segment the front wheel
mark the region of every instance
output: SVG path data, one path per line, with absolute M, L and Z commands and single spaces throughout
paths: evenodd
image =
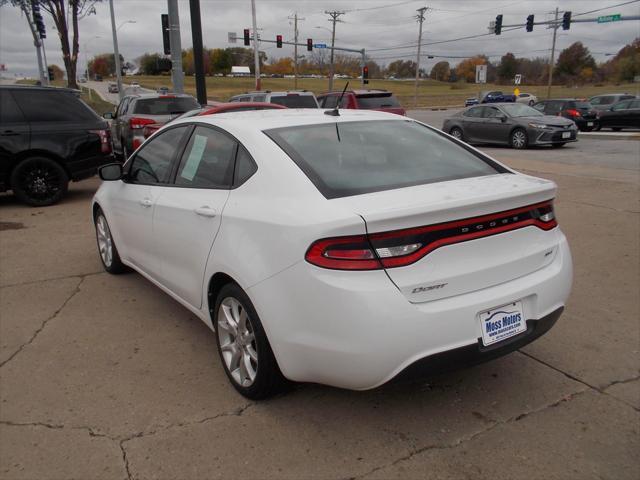
M 98 209 L 96 213 L 94 223 L 95 223 L 96 237 L 100 258 L 105 269 L 108 273 L 115 274 L 125 273 L 128 269 L 122 262 L 120 258 L 107 221 L 102 209 Z
M 535 102 L 532 100 L 531 99 L 528 103 L 529 106 L 533 106 Z
M 457 127 L 455 127 L 450 130 L 450 135 L 457 139 L 462 141 L 463 139 L 463 133 L 461 129 Z
M 66 172 L 62 166 L 56 162 L 46 157 L 32 157 L 24 160 L 16 166 L 11 175 L 11 187 L 15 195 L 23 202 L 33 206 L 45 206 L 53 204 L 57 202 L 67 193 L 69 178 Z
M 221 290 L 217 297 L 214 310 L 215 314 L 214 323 L 219 354 L 225 373 L 236 390 L 245 397 L 256 400 L 267 398 L 281 391 L 287 383 L 280 371 L 260 320 L 256 311 L 246 293 L 237 284 L 227 284 Z
M 515 129 L 511 134 L 510 139 L 510 143 L 513 148 L 518 149 L 522 149 L 526 148 L 528 144 L 528 140 L 526 132 L 522 129 Z

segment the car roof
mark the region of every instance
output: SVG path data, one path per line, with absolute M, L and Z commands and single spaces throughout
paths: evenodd
M 324 109 L 270 109 L 239 112 L 220 113 L 215 115 L 194 117 L 178 120 L 171 124 L 187 123 L 195 121 L 219 126 L 231 132 L 247 130 L 260 131 L 276 128 L 301 126 L 306 125 L 339 123 L 353 121 L 388 120 L 405 121 L 413 121 L 405 117 L 384 112 L 369 110 L 340 110 L 340 116 L 326 115 Z
M 187 94 L 170 93 L 168 94 L 152 93 L 132 93 L 125 96 L 132 97 L 138 99 L 166 98 L 170 98 L 174 97 L 181 98 L 195 98 L 191 95 Z
M 46 86 L 32 85 L 28 85 L 14 84 L 12 85 L 0 85 L 0 89 L 24 89 L 35 90 L 63 92 L 69 92 L 77 94 L 82 92 L 79 90 L 63 87 Z
M 212 110 L 232 108 L 234 109 L 248 107 L 259 107 L 267 109 L 286 109 L 288 107 L 277 104 L 266 102 L 221 102 L 214 105 L 208 105 L 202 108 L 202 110 Z

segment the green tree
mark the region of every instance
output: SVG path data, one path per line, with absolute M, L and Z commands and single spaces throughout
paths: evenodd
M 518 72 L 519 63 L 513 53 L 508 53 L 501 57 L 502 58 L 499 65 L 497 69 L 497 76 L 500 81 L 506 83 L 512 82 L 515 76 Z
M 211 66 L 212 73 L 228 73 L 231 71 L 232 63 L 232 58 L 230 54 L 227 49 L 216 48 L 209 51 L 210 62 Z
M 583 70 L 587 68 L 596 69 L 596 64 L 588 49 L 580 42 L 575 42 L 567 48 L 562 51 L 559 56 L 554 70 L 554 74 L 559 81 L 563 83 L 572 83 L 580 80 L 580 75 Z
M 430 74 L 430 78 L 440 81 L 448 81 L 450 77 L 451 73 L 450 65 L 448 61 L 438 61 L 432 68 Z
M 397 60 L 389 64 L 387 68 L 387 75 L 396 77 L 397 78 L 408 78 L 415 77 L 417 64 L 411 60 L 402 61 L 404 60 Z

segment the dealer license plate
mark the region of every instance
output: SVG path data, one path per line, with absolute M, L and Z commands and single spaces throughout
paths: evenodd
M 499 342 L 526 331 L 526 323 L 523 312 L 521 300 L 480 313 L 480 320 L 482 332 L 482 341 L 484 346 L 488 346 L 493 344 Z
M 572 137 L 571 136 L 571 132 L 563 132 L 562 134 L 562 138 L 564 139 Z

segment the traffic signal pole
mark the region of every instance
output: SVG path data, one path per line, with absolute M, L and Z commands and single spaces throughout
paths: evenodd
M 555 19 L 553 23 L 550 28 L 553 28 L 553 35 L 551 57 L 549 67 L 549 71 L 547 91 L 547 99 L 551 98 L 551 91 L 553 72 L 555 57 L 555 51 L 556 43 L 557 31 L 560 25 L 558 23 L 558 16 L 559 10 L 556 6 L 555 13 Z
M 259 37 L 257 29 L 257 22 L 256 15 L 255 0 L 251 0 L 252 12 L 252 21 L 254 36 L 254 63 L 255 85 L 256 90 L 261 90 L 260 64 L 259 55 Z
M 200 0 L 190 0 L 190 13 L 194 60 L 194 64 L 196 87 L 197 101 L 202 105 L 207 105 L 206 83 L 203 58 L 203 46 L 201 20 L 200 5 Z

